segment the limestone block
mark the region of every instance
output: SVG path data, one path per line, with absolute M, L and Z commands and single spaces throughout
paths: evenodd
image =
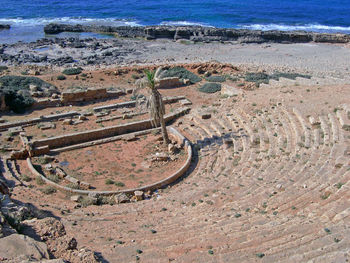
M 242 90 L 235 87 L 223 84 L 221 86 L 221 95 L 232 96 L 238 96 L 243 94 L 243 91 Z
M 135 190 L 134 195 L 137 201 L 139 201 L 143 200 L 143 191 L 136 191 Z

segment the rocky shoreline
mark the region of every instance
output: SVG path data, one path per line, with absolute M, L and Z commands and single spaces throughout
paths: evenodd
M 109 67 L 124 67 L 140 65 L 152 65 L 159 64 L 168 65 L 177 64 L 200 63 L 213 61 L 223 63 L 229 63 L 241 67 L 256 69 L 263 68 L 272 71 L 284 71 L 288 69 L 305 74 L 312 72 L 321 76 L 328 75 L 339 77 L 347 75 L 349 71 L 348 63 L 349 59 L 350 35 L 338 34 L 326 34 L 302 32 L 288 32 L 236 30 L 195 27 L 125 27 L 111 28 L 104 28 L 105 33 L 117 35 L 113 38 L 97 38 L 77 35 L 68 33 L 57 35 L 50 35 L 31 43 L 19 42 L 12 44 L 0 44 L 0 66 L 15 67 L 19 73 L 26 72 L 28 67 L 42 66 L 59 70 L 69 67 L 81 67 L 91 70 Z M 101 33 L 101 27 L 69 26 L 46 26 L 46 30 L 51 29 L 50 33 L 57 33 L 64 30 L 80 32 L 85 31 L 95 31 Z M 232 32 L 238 32 L 233 38 Z M 110 32 L 119 29 L 118 33 Z M 3 69 L 0 74 L 5 74 Z M 295 42 L 291 44 L 291 39 Z
M 216 41 L 223 42 L 254 43 L 306 43 L 310 42 L 323 43 L 350 43 L 350 35 L 344 34 L 321 33 L 301 31 L 271 31 L 249 30 L 242 29 L 220 28 L 193 26 L 152 26 L 140 27 L 122 26 L 118 27 L 106 26 L 73 25 L 59 24 L 49 24 L 44 27 L 44 32 L 47 34 L 56 34 L 64 32 L 89 32 L 114 34 L 120 37 L 127 38 L 144 38 L 148 40 L 161 39 L 178 40 L 183 39 L 198 42 L 211 42 Z
M 11 28 L 11 26 L 7 24 L 0 24 L 0 30 L 9 29 Z

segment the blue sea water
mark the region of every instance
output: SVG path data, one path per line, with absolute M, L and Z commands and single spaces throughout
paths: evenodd
M 44 36 L 42 29 L 44 25 L 51 22 L 66 23 L 94 24 L 143 26 L 148 25 L 200 25 L 231 28 L 243 28 L 265 30 L 302 30 L 324 32 L 331 32 L 350 33 L 350 0 L 236 0 L 142 0 L 27 0 L 0 0 L 0 23 L 11 24 L 12 29 L 0 31 L 0 42 L 11 42 L 20 40 L 31 41 Z

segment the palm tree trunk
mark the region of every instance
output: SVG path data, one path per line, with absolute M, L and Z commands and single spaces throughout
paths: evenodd
M 163 139 L 164 142 L 166 146 L 170 143 L 169 137 L 167 131 L 164 118 L 162 113 L 161 115 L 160 113 L 160 120 L 161 128 Z

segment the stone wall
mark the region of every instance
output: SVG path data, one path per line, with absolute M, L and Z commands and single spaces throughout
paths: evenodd
M 183 82 L 177 77 L 167 77 L 169 78 L 157 79 L 156 80 L 156 84 L 157 88 L 174 88 L 179 87 L 183 85 Z
M 31 107 L 31 109 L 39 109 L 51 107 L 56 107 L 61 105 L 61 100 L 59 99 L 38 99 L 40 100 L 35 100 L 35 101 Z
M 77 102 L 81 102 L 94 100 L 101 99 L 117 97 L 121 95 L 125 95 L 126 94 L 122 91 L 112 91 L 114 92 L 109 91 L 108 92 L 106 88 L 96 88 L 92 89 L 83 90 L 71 91 L 66 91 L 62 92 L 61 97 L 61 102 L 64 104 Z

